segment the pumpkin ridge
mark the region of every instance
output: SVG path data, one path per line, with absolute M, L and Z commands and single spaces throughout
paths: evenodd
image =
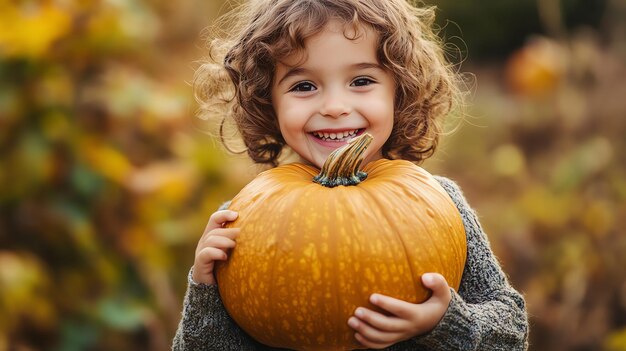
M 461 219 L 461 215 L 453 201 L 443 187 L 438 183 L 434 177 L 430 177 L 432 178 L 428 185 L 441 197 L 445 199 L 449 206 L 454 209 L 454 211 Z M 453 236 L 448 230 L 443 232 L 447 234 L 447 238 L 446 242 L 454 243 L 454 248 L 451 253 L 456 257 L 462 258 L 461 262 L 465 262 L 467 255 L 463 256 L 460 252 L 459 247 L 458 243 L 454 240 Z M 453 219 L 446 215 L 445 220 L 445 224 L 452 225 Z M 446 261 L 441 256 L 441 251 L 437 250 L 440 262 Z M 434 213 L 446 213 L 437 208 L 437 211 L 434 211 Z M 463 221 L 461 220 L 462 224 L 465 235 L 467 235 Z M 459 283 L 462 277 L 462 272 L 460 277 L 458 277 Z M 441 201 L 437 202 L 438 203 L 441 208 Z M 443 274 L 445 272 L 439 272 Z M 432 242 L 432 235 L 431 240 Z
M 407 267 L 408 267 L 410 277 L 414 278 L 416 277 L 413 265 L 411 263 L 410 259 L 411 255 L 409 255 L 409 251 L 403 238 L 402 235 L 396 234 L 394 238 L 395 240 L 399 241 L 400 245 L 402 248 Z M 393 214 L 390 215 L 386 208 L 383 208 L 382 211 L 383 217 L 388 224 L 395 223 L 390 217 L 393 217 Z M 412 286 L 413 293 L 415 297 L 419 296 L 418 284 L 414 280 Z M 375 200 L 377 200 L 375 196 L 371 196 Z
M 268 305 L 270 305 L 265 307 L 269 310 L 269 316 L 270 320 L 275 320 L 275 311 L 280 310 L 273 305 L 277 303 L 274 298 L 275 290 L 272 286 L 273 286 L 272 277 L 274 277 L 277 265 L 276 254 L 278 250 L 278 245 L 282 244 L 282 241 L 279 241 L 277 237 L 276 243 L 273 247 L 273 252 L 271 253 L 272 259 L 270 260 L 271 264 L 271 269 L 270 267 L 269 273 L 266 277 L 266 283 L 271 288 L 268 288 Z M 275 331 L 272 331 L 273 335 Z
M 342 311 L 343 309 L 341 300 L 340 287 L 340 283 L 338 279 L 331 279 L 333 284 L 334 301 L 335 307 L 335 311 Z M 327 240 L 332 243 L 332 252 L 337 256 L 339 255 L 338 240 Z M 340 333 L 336 333 L 333 341 L 332 339 L 333 345 L 341 345 L 340 337 Z M 339 322 L 334 325 L 342 325 L 342 323 L 347 323 L 347 321 L 341 321 L 342 317 L 339 312 L 336 316 L 336 320 Z M 338 264 L 339 262 L 335 260 L 334 265 L 335 273 L 339 270 Z M 329 244 L 329 252 L 331 248 Z
M 427 171 L 422 168 L 418 166 L 420 175 L 425 176 L 428 180 L 425 185 L 432 189 L 432 190 L 427 193 L 431 194 L 434 193 L 439 196 L 440 194 L 435 187 L 434 189 L 432 182 L 435 181 L 433 177 Z M 434 237 L 440 231 L 436 231 L 436 234 L 433 234 L 429 227 L 425 227 L 428 229 L 425 231 L 429 239 L 429 243 L 438 242 L 438 239 Z M 445 261 L 442 256 L 442 250 L 434 250 L 437 256 L 439 262 L 438 267 L 445 267 Z M 429 207 L 428 208 L 432 210 L 432 203 L 436 201 L 430 201 L 431 199 L 429 197 L 428 201 L 424 200 L 422 196 L 420 196 L 424 203 L 428 203 Z M 421 215 L 428 216 L 427 209 Z M 445 272 L 433 272 L 446 276 Z M 432 294 L 431 290 L 428 290 L 428 298 Z M 446 218 L 446 224 L 450 221 Z M 421 274 L 419 283 L 421 284 Z
M 273 281 L 272 279 L 275 275 L 278 263 L 277 254 L 280 250 L 280 245 L 283 245 L 284 241 L 278 236 L 276 236 L 275 243 L 272 247 L 272 252 L 267 255 L 272 257 L 264 260 L 266 262 L 270 262 L 271 265 L 265 278 L 265 283 L 269 288 L 266 290 L 268 295 L 268 303 L 265 307 L 268 312 L 270 320 L 281 320 L 275 318 L 282 318 L 279 306 L 274 306 L 281 300 L 273 298 L 277 290 L 273 288 Z M 271 335 L 266 335 L 262 336 L 270 340 L 273 339 L 276 333 L 275 329 L 271 331 Z M 276 203 L 270 195 L 266 200 L 271 203 Z M 290 203 L 289 198 L 282 200 L 286 203 Z M 271 194 L 275 197 L 276 193 Z M 291 195 L 296 192 L 292 192 Z
M 335 311 L 342 311 L 343 309 L 341 298 L 340 282 L 339 279 L 332 279 L 332 290 L 334 297 L 333 301 L 335 306 Z M 335 239 L 329 238 L 328 242 L 331 243 L 329 246 L 329 253 L 332 252 L 334 257 L 338 257 L 340 255 L 339 244 L 339 240 Z M 335 333 L 334 339 L 329 341 L 333 345 L 341 345 L 341 333 Z M 343 321 L 342 318 L 341 313 L 337 313 L 335 317 L 336 322 L 335 325 L 339 326 L 344 325 L 348 321 Z M 336 260 L 338 261 L 333 262 L 333 266 L 330 268 L 334 269 L 334 272 L 339 272 L 339 267 L 340 261 Z M 332 251 L 331 248 L 331 244 L 332 246 Z
M 394 247 L 395 241 L 399 241 L 400 245 L 402 248 L 411 279 L 415 277 L 413 268 L 410 262 L 408 254 L 407 256 L 408 251 L 405 244 L 400 235 L 397 235 L 391 238 L 396 240 L 390 240 L 390 236 L 385 236 L 387 243 L 391 243 L 391 245 L 388 244 L 387 247 Z M 369 199 L 365 203 L 370 203 L 381 204 L 380 200 L 377 196 L 378 191 L 373 187 L 373 191 L 370 191 L 369 186 L 363 186 L 360 193 L 363 197 L 367 197 Z M 383 206 L 384 207 L 380 207 L 380 212 L 385 222 L 385 228 L 391 228 L 395 222 L 392 220 L 387 208 Z M 414 296 L 418 296 L 418 288 L 416 284 L 412 284 L 412 288 Z M 377 180 L 375 175 L 371 177 L 369 185 L 371 185 L 373 181 Z M 388 295 L 388 293 L 381 291 L 375 291 L 374 293 L 380 293 Z

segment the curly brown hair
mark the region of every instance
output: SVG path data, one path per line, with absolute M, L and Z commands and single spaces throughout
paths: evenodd
M 396 84 L 393 131 L 381 150 L 384 157 L 392 159 L 400 158 L 420 163 L 433 154 L 442 131 L 442 120 L 462 98 L 460 76 L 452 65 L 447 62 L 441 40 L 433 30 L 435 7 L 413 5 L 404 0 L 254 0 L 236 9 L 223 19 L 235 19 L 235 23 L 218 22 L 221 30 L 227 26 L 232 34 L 218 40 L 215 34 L 209 44 L 209 57 L 196 72 L 194 86 L 202 117 L 210 117 L 217 113 L 221 114 L 220 137 L 225 146 L 230 150 L 224 127 L 229 120 L 233 121 L 253 162 L 276 165 L 286 143 L 281 134 L 271 99 L 271 89 L 277 61 L 304 50 L 306 39 L 320 32 L 330 19 L 339 19 L 348 27 L 356 29 L 368 26 L 378 33 L 377 57 L 383 67 L 393 74 Z

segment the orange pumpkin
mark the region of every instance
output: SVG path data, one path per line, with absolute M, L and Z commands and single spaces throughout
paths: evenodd
M 430 295 L 421 283 L 421 274 L 428 272 L 440 272 L 452 287 L 458 289 L 466 257 L 466 238 L 463 224 L 458 211 L 447 194 L 428 172 L 408 161 L 382 159 L 368 164 L 359 172 L 363 152 L 372 140 L 370 135 L 362 135 L 329 157 L 315 183 L 312 179 L 319 170 L 303 164 L 284 165 L 261 173 L 234 198 L 229 208 L 238 212 L 240 217 L 229 226 L 241 228 L 236 247 L 226 262 L 218 265 L 216 274 L 221 297 L 229 314 L 240 327 L 261 343 L 275 347 L 303 350 L 341 350 L 363 348 L 354 338 L 354 332 L 346 322 L 358 306 L 375 307 L 367 301 L 372 293 L 380 293 L 415 303 L 424 302 Z

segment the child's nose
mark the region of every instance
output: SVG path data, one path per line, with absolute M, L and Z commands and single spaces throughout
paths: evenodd
M 321 114 L 326 117 L 336 118 L 349 115 L 351 111 L 350 103 L 340 93 L 334 92 L 329 92 L 324 98 L 323 104 L 320 109 Z

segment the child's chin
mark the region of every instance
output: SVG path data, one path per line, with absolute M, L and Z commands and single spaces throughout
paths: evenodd
M 327 156 L 325 156 L 321 155 L 316 157 L 314 156 L 313 158 L 300 156 L 299 158 L 299 162 L 303 164 L 315 167 L 319 169 L 321 169 L 325 160 Z
M 310 162 L 311 164 L 319 169 L 321 169 L 323 166 L 330 152 L 327 154 L 322 154 L 318 155 Z
M 324 161 L 317 161 L 310 163 L 317 168 L 321 170 L 323 166 L 324 162 Z

